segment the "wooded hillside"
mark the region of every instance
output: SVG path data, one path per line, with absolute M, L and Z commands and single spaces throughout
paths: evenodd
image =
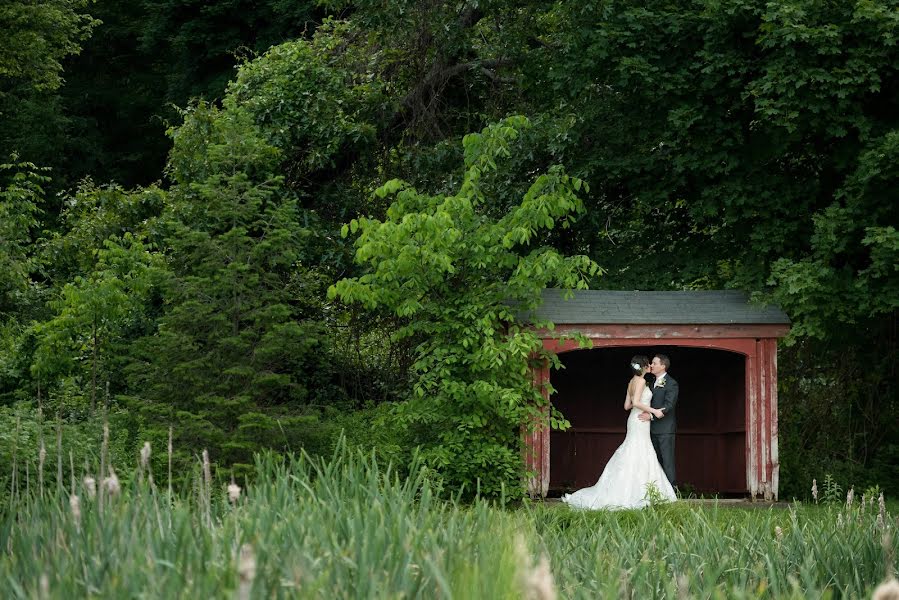
M 207 447 L 222 479 L 250 474 L 253 454 L 263 448 L 327 454 L 340 433 L 403 464 L 416 446 L 450 485 L 475 485 L 479 472 L 489 493 L 515 487 L 521 473 L 515 426 L 527 417 L 526 362 L 534 341 L 516 326 L 504 300 L 531 301 L 544 284 L 617 289 L 744 289 L 783 308 L 793 321 L 791 336 L 780 350 L 781 497 L 805 496 L 813 476 L 899 492 L 899 396 L 895 387 L 899 301 L 899 4 L 894 0 L 831 3 L 724 1 L 434 2 L 422 0 L 198 3 L 185 0 L 13 0 L 1 8 L 0 77 L 0 365 L 0 459 L 45 446 L 52 465 L 58 426 L 81 464 L 95 453 L 103 418 L 110 420 L 113 452 L 128 463 L 145 440 L 164 448 L 171 428 L 182 468 Z

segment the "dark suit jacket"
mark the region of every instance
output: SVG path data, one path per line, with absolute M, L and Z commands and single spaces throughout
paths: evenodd
M 676 407 L 678 399 L 678 382 L 668 373 L 665 377 L 664 387 L 651 387 L 652 397 L 650 404 L 653 408 L 663 409 L 665 417 L 661 419 L 655 419 L 651 422 L 650 429 L 651 434 L 672 434 L 676 432 Z

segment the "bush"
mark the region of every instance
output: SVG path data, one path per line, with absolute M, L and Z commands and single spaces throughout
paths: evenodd
M 535 179 L 519 203 L 497 219 L 483 184 L 499 168 L 496 162 L 511 154 L 512 143 L 529 123 L 524 117 L 511 117 L 463 139 L 465 156 L 462 184 L 454 196 L 426 195 L 399 180 L 389 181 L 375 192 L 376 197 L 395 197 L 384 222 L 369 218 L 354 220 L 343 227 L 343 235 L 357 234 L 355 260 L 367 270 L 361 276 L 338 281 L 329 291 L 330 296 L 371 311 L 387 311 L 406 322 L 394 334 L 394 338 L 415 343 L 412 392 L 406 401 L 395 404 L 391 418 L 407 430 L 405 436 L 421 449 L 423 459 L 445 477 L 449 488 L 493 496 L 522 494 L 523 470 L 520 428 L 531 426 L 549 410 L 541 390 L 534 389 L 530 368 L 546 362 L 557 367 L 558 357 L 547 351 L 526 321 L 541 302 L 542 291 L 548 287 L 587 288 L 587 279 L 600 273 L 599 267 L 585 256 L 566 257 L 541 243 L 552 228 L 567 228 L 583 209 L 577 194 L 584 184 L 557 165 Z M 550 423 L 565 427 L 565 420 L 555 413 Z M 534 327 L 553 325 L 534 322 Z

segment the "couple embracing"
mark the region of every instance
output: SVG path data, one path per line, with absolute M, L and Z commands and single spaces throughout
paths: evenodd
M 675 409 L 678 397 L 678 384 L 667 372 L 671 360 L 663 354 L 656 354 L 651 362 L 646 356 L 634 356 L 630 363 L 631 376 L 623 408 L 629 411 L 626 438 L 610 459 L 596 484 L 564 496 L 562 500 L 572 507 L 590 509 L 610 509 L 643 508 L 653 499 L 676 500 L 676 495 L 673 486 L 675 481 L 674 448 L 676 425 Z M 653 384 L 647 384 L 645 377 L 648 372 L 655 376 Z

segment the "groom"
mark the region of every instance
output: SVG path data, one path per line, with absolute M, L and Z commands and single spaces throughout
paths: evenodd
M 665 415 L 658 420 L 649 413 L 641 413 L 638 418 L 644 421 L 651 421 L 650 430 L 650 436 L 659 461 L 670 483 L 675 486 L 675 465 L 674 461 L 675 451 L 676 418 L 675 411 L 678 398 L 678 383 L 666 372 L 670 366 L 670 359 L 665 354 L 656 354 L 653 359 L 650 366 L 650 372 L 656 377 L 652 390 L 651 407 L 660 409 Z

